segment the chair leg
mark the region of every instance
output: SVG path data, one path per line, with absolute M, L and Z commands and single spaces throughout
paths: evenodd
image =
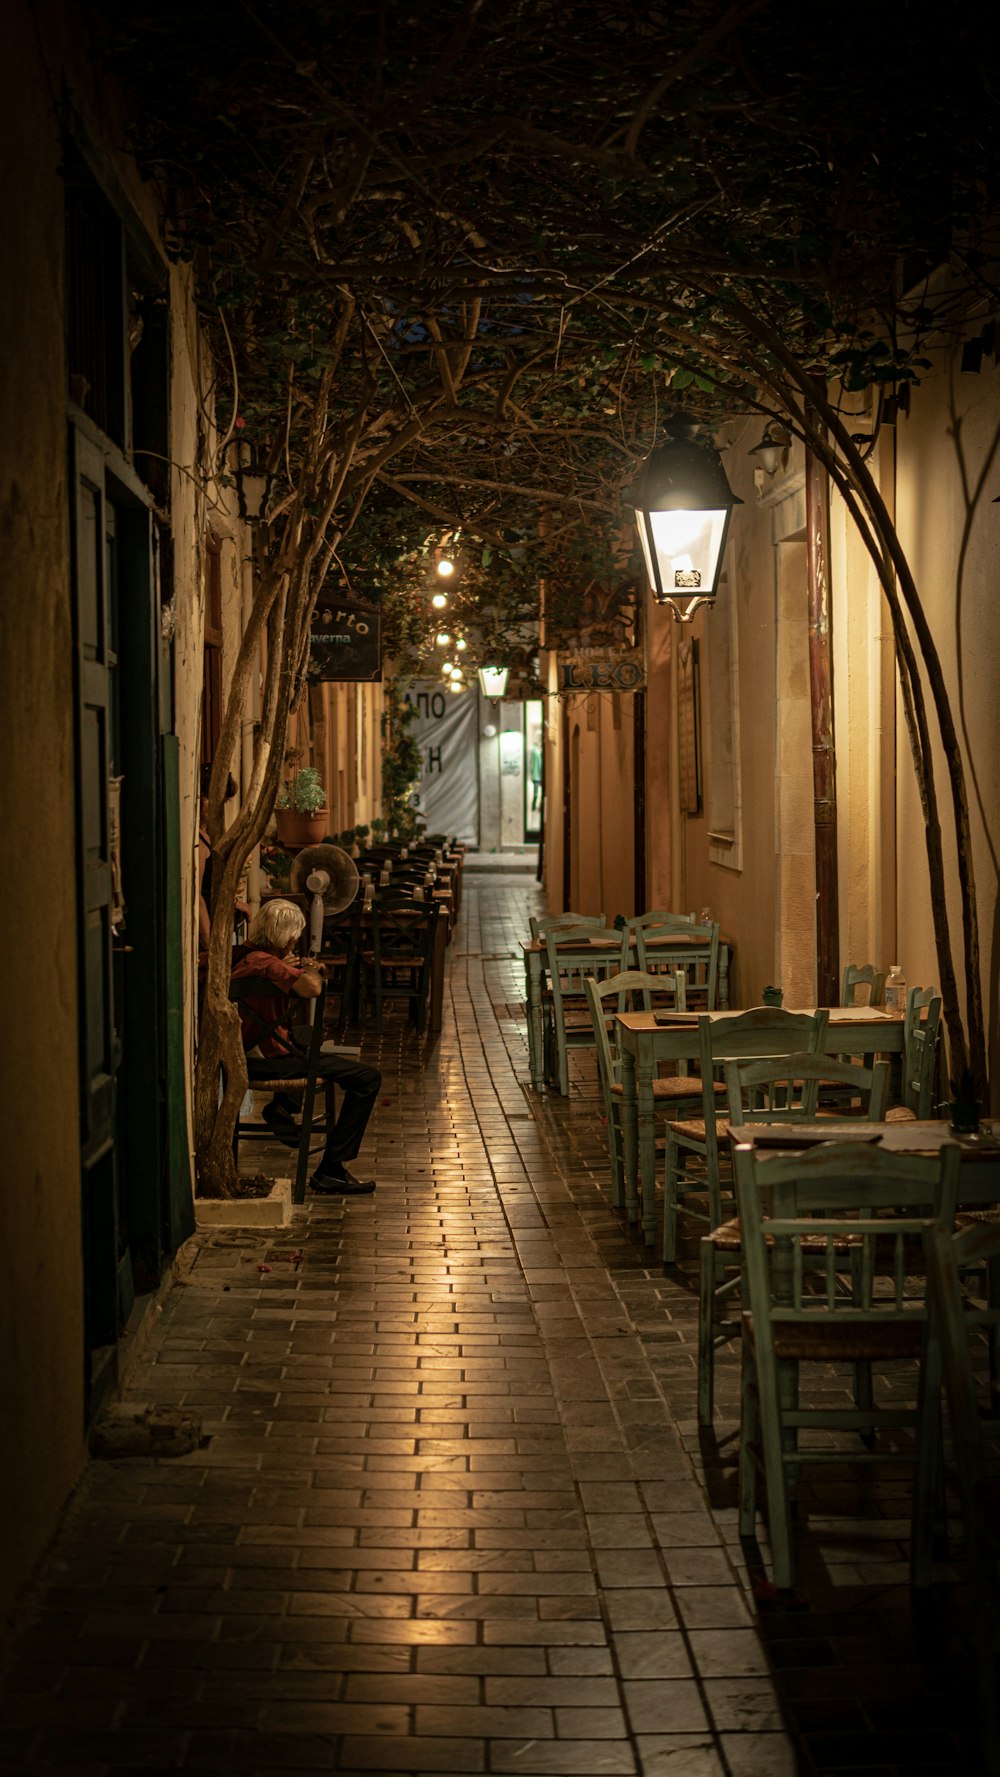
M 679 1178 L 679 1152 L 675 1139 L 668 1134 L 665 1177 L 664 1198 L 663 1264 L 673 1264 L 676 1258 L 677 1238 L 677 1221 Z
M 698 1348 L 697 1362 L 698 1372 L 698 1423 L 704 1427 L 711 1427 L 714 1415 L 714 1356 L 715 1334 L 714 1318 L 716 1277 L 716 1258 L 714 1245 L 709 1237 L 702 1237 L 700 1244 Z
M 624 1176 L 622 1156 L 623 1134 L 620 1119 L 615 1108 L 606 1103 L 607 1130 L 611 1187 L 611 1203 L 613 1208 L 622 1209 L 624 1201 Z
M 927 1339 L 920 1373 L 915 1451 L 910 1565 L 912 1586 L 916 1589 L 929 1586 L 932 1580 L 935 1521 L 943 1473 L 942 1454 L 941 1394 L 942 1380 L 941 1349 L 938 1334 L 932 1328 Z
M 293 1203 L 298 1204 L 304 1203 L 306 1182 L 310 1159 L 310 1149 L 315 1101 L 315 1081 L 306 1088 L 303 1100 L 296 1171 L 293 1189 Z
M 758 1365 L 758 1394 L 761 1440 L 766 1491 L 768 1527 L 774 1566 L 774 1584 L 782 1590 L 793 1587 L 795 1568 L 794 1545 L 787 1470 L 785 1460 L 785 1438 L 780 1416 L 778 1379 L 768 1365 L 762 1373 Z M 788 1434 L 790 1442 L 795 1438 L 795 1432 Z
M 759 1405 L 756 1374 L 748 1341 L 744 1338 L 741 1357 L 741 1424 L 739 1458 L 739 1530 L 741 1537 L 752 1538 L 756 1533 L 756 1502 L 758 1449 L 760 1430 Z

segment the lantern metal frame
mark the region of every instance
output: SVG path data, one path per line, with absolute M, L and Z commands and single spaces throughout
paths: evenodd
M 697 427 L 685 420 L 674 420 L 669 427 L 668 441 L 653 451 L 643 465 L 628 501 L 634 511 L 654 602 L 667 606 L 676 622 L 688 623 L 699 607 L 715 603 L 733 509 L 744 502 L 731 490 L 717 448 L 697 436 Z M 673 583 L 667 582 L 665 561 L 670 545 L 658 537 L 655 519 L 663 513 L 715 516 L 714 537 L 708 538 L 708 571 L 679 567 L 673 557 Z

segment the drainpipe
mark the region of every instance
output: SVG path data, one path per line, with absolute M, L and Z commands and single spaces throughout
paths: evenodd
M 259 720 L 259 653 L 252 670 L 245 700 L 241 732 L 241 783 L 244 788 L 249 784 L 252 772 L 255 733 Z M 242 559 L 241 601 L 242 632 L 249 626 L 253 603 L 255 574 L 253 529 L 249 533 L 249 552 Z M 255 914 L 259 909 L 261 892 L 259 845 L 250 854 L 247 867 L 247 900 Z
M 834 1007 L 839 1001 L 839 899 L 835 745 L 832 682 L 830 589 L 829 582 L 829 485 L 825 469 L 813 453 L 806 452 L 806 512 L 808 595 L 808 627 L 813 769 L 816 897 L 816 965 L 817 1005 Z

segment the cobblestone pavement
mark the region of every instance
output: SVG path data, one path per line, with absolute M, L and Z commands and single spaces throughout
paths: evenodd
M 135 1771 L 468 1773 L 778 1777 L 798 1771 L 973 1772 L 977 1759 L 958 1735 L 968 1683 L 964 1646 L 936 1589 L 930 1625 L 912 1622 L 906 1585 L 906 1486 L 867 1481 L 863 1519 L 811 1519 L 799 1609 L 758 1611 L 735 1521 L 736 1356 L 719 1357 L 719 1436 L 700 1444 L 693 1421 L 695 1300 L 690 1267 L 665 1280 L 609 1208 L 604 1140 L 591 1070 L 578 1068 L 569 1103 L 529 1091 L 518 943 L 538 891 L 522 877 L 466 877 L 464 912 L 450 951 L 449 1010 L 441 1038 L 419 1045 L 399 1024 L 364 1048 L 381 1059 L 386 1081 L 363 1160 L 379 1181 L 374 1199 L 313 1201 L 288 1231 L 200 1236 L 196 1261 L 169 1297 L 132 1396 L 201 1415 L 203 1446 L 180 1460 L 93 1463 L 60 1539 L 5 1683 L 0 1770 L 101 1777 Z M 824 1478 L 826 1511 L 852 1508 L 846 1475 Z

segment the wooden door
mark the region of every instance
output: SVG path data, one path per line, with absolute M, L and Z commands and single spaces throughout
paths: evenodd
M 109 598 L 109 562 L 108 513 L 103 453 L 76 427 L 71 438 L 73 549 L 73 604 L 76 665 L 76 781 L 81 1121 L 82 1211 L 85 1278 L 85 1335 L 87 1351 L 115 1344 L 120 1322 L 118 1276 L 120 1254 L 117 1157 L 115 1141 L 116 1079 L 121 1053 L 115 1015 L 112 909 L 113 901 L 108 792 L 113 753 L 115 659 Z

